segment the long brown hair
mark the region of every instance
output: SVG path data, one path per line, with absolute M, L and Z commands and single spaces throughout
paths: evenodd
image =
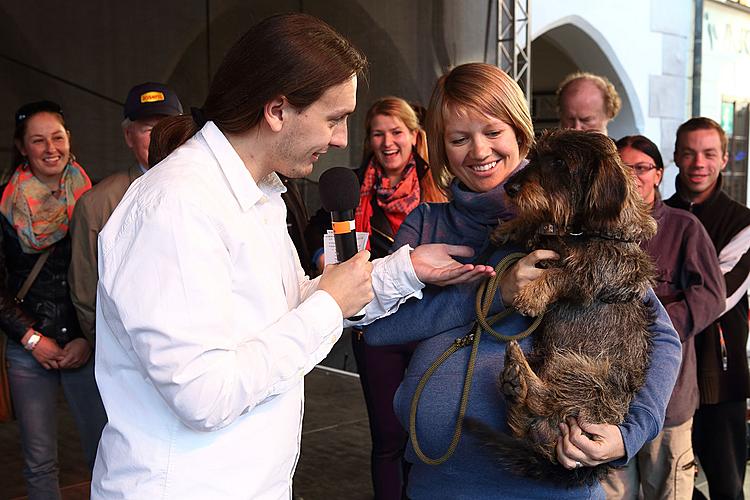
M 204 119 L 213 121 L 222 132 L 236 134 L 250 130 L 262 120 L 264 104 L 279 96 L 283 96 L 297 109 L 304 109 L 319 99 L 328 88 L 342 83 L 354 75 L 362 76 L 367 67 L 367 60 L 349 41 L 320 19 L 301 13 L 272 15 L 255 25 L 230 48 L 212 80 L 206 100 L 200 111 Z M 198 125 L 190 114 L 162 119 L 152 131 L 149 153 L 149 165 L 155 165 L 198 131 Z
M 406 100 L 392 96 L 388 96 L 379 99 L 369 108 L 365 120 L 365 127 L 366 131 L 363 148 L 363 161 L 367 161 L 373 153 L 370 144 L 372 121 L 375 116 L 382 115 L 389 116 L 400 119 L 409 130 L 417 136 L 415 148 L 417 154 L 429 165 L 429 157 L 426 133 L 420 125 L 418 117 L 413 107 Z M 430 167 L 420 180 L 421 197 L 423 201 L 432 202 L 444 202 L 448 199 L 435 184 Z

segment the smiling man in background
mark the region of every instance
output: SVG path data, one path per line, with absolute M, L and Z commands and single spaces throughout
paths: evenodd
M 676 136 L 674 160 L 680 172 L 676 180 L 676 194 L 666 201 L 667 205 L 691 211 L 705 227 L 715 247 L 726 284 L 727 299 L 724 314 L 708 328 L 695 337 L 695 344 L 700 403 L 693 420 L 693 446 L 708 481 L 711 499 L 742 499 L 746 462 L 746 398 L 750 396 L 750 379 L 746 350 L 748 335 L 748 286 L 750 282 L 750 209 L 730 198 L 722 189 L 722 172 L 728 163 L 728 143 L 726 134 L 719 124 L 708 118 L 697 116 L 679 126 Z M 695 498 L 703 498 L 697 489 Z

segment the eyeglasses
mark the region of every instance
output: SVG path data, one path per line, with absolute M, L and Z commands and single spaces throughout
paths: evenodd
M 644 175 L 653 169 L 657 168 L 655 164 L 645 163 L 637 163 L 635 164 L 626 164 L 626 166 L 632 169 L 636 176 L 640 176 Z

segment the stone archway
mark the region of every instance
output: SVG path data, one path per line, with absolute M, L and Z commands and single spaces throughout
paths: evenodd
M 622 100 L 622 108 L 619 114 L 609 125 L 609 136 L 616 137 L 637 133 L 644 128 L 644 119 L 638 97 L 626 72 L 603 35 L 583 19 L 577 16 L 571 16 L 560 19 L 553 24 L 542 29 L 532 42 L 532 92 L 535 111 L 542 119 L 539 124 L 558 126 L 555 120 L 548 120 L 549 114 L 556 114 L 554 94 L 558 83 L 567 74 L 574 71 L 586 71 L 605 76 L 614 84 Z

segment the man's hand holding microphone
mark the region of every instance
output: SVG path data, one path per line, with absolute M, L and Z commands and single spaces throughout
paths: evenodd
M 369 262 L 370 252 L 366 250 L 357 251 L 357 244 L 354 220 L 354 212 L 359 203 L 359 183 L 353 170 L 343 167 L 334 167 L 323 173 L 320 179 L 320 196 L 324 208 L 331 213 L 338 264 L 326 265 L 317 287 L 329 293 L 341 308 L 344 317 L 354 321 L 362 317 L 364 307 L 374 298 L 371 276 L 373 265 Z M 469 247 L 443 244 L 427 244 L 419 246 L 410 253 L 411 262 L 417 277 L 422 283 L 443 286 L 473 281 L 494 275 L 494 270 L 491 266 L 464 264 L 457 261 L 452 257 L 471 257 L 474 253 Z

